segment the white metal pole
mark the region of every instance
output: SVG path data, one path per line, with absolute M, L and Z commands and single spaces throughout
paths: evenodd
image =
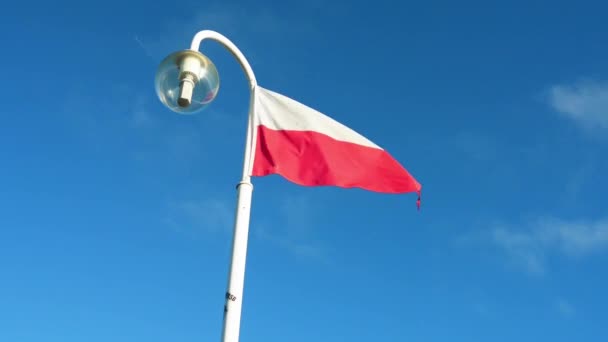
M 237 203 L 235 217 L 232 251 L 224 309 L 224 318 L 222 336 L 222 342 L 239 342 L 241 313 L 242 309 L 244 281 L 251 205 L 253 186 L 250 180 L 250 173 L 252 165 L 253 150 L 255 146 L 255 136 L 253 118 L 255 114 L 255 93 L 257 82 L 251 67 L 242 53 L 229 39 L 214 31 L 205 30 L 197 33 L 193 38 L 191 49 L 198 51 L 201 43 L 205 39 L 215 40 L 224 46 L 237 60 L 243 69 L 250 84 L 250 98 L 242 177 L 237 186 Z

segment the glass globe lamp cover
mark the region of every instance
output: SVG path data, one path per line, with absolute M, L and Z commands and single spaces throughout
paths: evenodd
M 209 58 L 197 51 L 191 50 L 184 50 L 173 53 L 165 58 L 160 64 L 157 70 L 155 78 L 155 86 L 157 95 L 163 104 L 173 111 L 182 114 L 191 114 L 200 111 L 209 105 L 216 98 L 220 84 L 219 75 L 215 66 Z

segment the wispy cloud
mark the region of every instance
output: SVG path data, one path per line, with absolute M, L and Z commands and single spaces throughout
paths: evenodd
M 590 158 L 584 162 L 578 164 L 566 179 L 564 186 L 564 201 L 568 203 L 572 203 L 572 201 L 577 199 L 582 193 L 586 186 L 590 184 L 590 181 L 596 177 L 596 168 L 595 161 Z
M 573 120 L 586 129 L 608 129 L 608 82 L 592 81 L 581 81 L 571 84 L 563 84 L 551 86 L 548 92 L 548 99 L 551 106 L 558 112 L 568 118 Z
M 498 154 L 500 147 L 499 143 L 490 137 L 482 135 L 478 132 L 462 131 L 455 136 L 453 141 L 454 147 L 461 150 L 466 155 L 473 160 L 482 161 L 494 160 Z
M 568 301 L 562 298 L 559 298 L 555 303 L 555 308 L 559 314 L 567 318 L 571 317 L 575 315 L 576 311 L 573 305 Z
M 324 247 L 316 241 L 305 239 L 291 237 L 282 233 L 277 234 L 276 231 L 267 228 L 267 226 L 263 226 L 256 230 L 256 236 L 261 239 L 273 244 L 285 250 L 299 258 L 322 260 L 326 260 L 326 251 Z
M 327 261 L 327 251 L 326 246 L 314 238 L 314 222 L 316 215 L 311 201 L 304 197 L 293 196 L 283 200 L 281 204 L 277 205 L 278 210 L 259 219 L 253 215 L 250 226 L 250 235 L 256 238 L 262 243 L 270 244 L 284 250 L 298 258 L 309 260 Z M 216 196 L 203 199 L 171 201 L 168 205 L 168 213 L 165 220 L 166 224 L 176 231 L 190 235 L 196 235 L 200 233 L 209 234 L 232 234 L 234 219 L 234 209 L 232 199 L 223 199 Z
M 194 232 L 199 231 L 210 233 L 230 232 L 233 222 L 233 211 L 228 202 L 217 198 L 208 198 L 200 200 L 190 200 L 174 201 L 169 203 L 169 214 L 166 221 L 171 227 L 178 231 Z
M 271 220 L 266 219 L 261 222 L 260 226 L 255 229 L 256 237 L 273 244 L 285 250 L 299 258 L 312 259 L 323 261 L 327 261 L 327 249 L 321 242 L 314 238 L 314 230 L 318 209 L 311 200 L 306 197 L 300 196 L 294 196 L 283 199 L 278 207 L 277 216 L 273 217 L 272 224 L 267 224 Z
M 151 128 L 157 123 L 154 116 L 149 109 L 151 100 L 156 100 L 148 96 L 134 90 L 133 87 L 123 85 L 117 88 L 121 89 L 118 91 L 119 95 L 122 99 L 120 101 L 122 109 L 125 112 L 124 121 L 129 121 L 131 127 L 137 129 Z
M 545 272 L 547 260 L 552 256 L 561 256 L 573 258 L 581 258 L 596 252 L 608 249 L 608 220 L 588 221 L 569 221 L 553 218 L 542 218 L 534 221 L 527 225 L 520 227 L 509 225 L 497 225 L 491 230 L 490 241 L 504 252 L 510 259 L 534 274 L 541 274 Z
M 143 51 L 146 56 L 150 58 L 154 59 L 154 57 L 152 53 L 148 47 L 141 39 L 138 35 L 134 35 L 133 38 L 136 43 Z
M 293 39 L 304 36 L 311 37 L 320 33 L 307 17 L 287 17 L 278 13 L 273 9 L 260 6 L 248 6 L 241 3 L 234 3 L 220 2 L 207 4 L 204 10 L 192 10 L 185 16 L 177 16 L 165 23 L 164 27 L 160 33 L 153 35 L 134 34 L 134 40 L 137 45 L 142 48 L 145 54 L 159 60 L 171 51 L 189 46 L 193 35 L 200 30 L 208 29 L 220 32 L 235 42 L 247 55 L 251 63 L 256 59 L 251 56 L 255 53 L 247 43 L 254 36 L 259 44 L 265 41 Z
M 114 141 L 124 142 L 129 136 L 129 128 L 133 128 L 135 115 L 142 118 L 148 114 L 145 108 L 145 99 L 131 87 L 122 83 L 108 86 L 92 91 L 86 88 L 73 87 L 66 90 L 66 94 L 61 113 L 66 125 L 85 141 L 93 146 L 102 148 L 108 144 L 108 137 L 112 137 Z

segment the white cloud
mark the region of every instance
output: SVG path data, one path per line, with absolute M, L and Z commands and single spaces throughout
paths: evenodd
M 552 107 L 563 115 L 575 121 L 579 124 L 588 129 L 608 129 L 608 82 L 581 81 L 570 85 L 554 85 L 549 90 L 549 101 Z
M 537 220 L 522 228 L 501 225 L 493 228 L 491 232 L 491 240 L 493 244 L 499 247 L 515 262 L 524 267 L 530 272 L 536 274 L 541 274 L 545 271 L 547 259 L 554 255 L 558 255 L 573 258 L 580 258 L 604 250 L 608 249 L 608 220 L 600 220 L 592 222 L 586 221 L 567 221 L 554 218 L 546 218 Z

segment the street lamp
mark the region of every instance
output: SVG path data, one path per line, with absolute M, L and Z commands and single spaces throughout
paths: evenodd
M 183 114 L 190 114 L 200 111 L 210 104 L 216 96 L 219 89 L 219 76 L 216 68 L 209 58 L 199 52 L 199 48 L 202 41 L 207 39 L 216 41 L 222 45 L 234 56 L 241 66 L 248 79 L 250 87 L 250 97 L 248 121 L 246 136 L 242 178 L 237 187 L 237 205 L 235 219 L 232 252 L 224 310 L 224 319 L 222 337 L 222 342 L 238 342 L 239 336 L 247 247 L 251 201 L 253 188 L 248 171 L 251 167 L 252 163 L 254 96 L 257 84 L 254 74 L 248 61 L 237 47 L 227 38 L 216 32 L 208 30 L 204 30 L 197 33 L 193 38 L 190 49 L 176 52 L 170 55 L 162 61 L 158 68 L 155 79 L 155 85 L 156 91 L 162 103 L 175 112 Z
M 355 187 L 381 193 L 418 193 L 418 208 L 420 203 L 421 184 L 392 156 L 385 150 L 347 126 L 305 105 L 283 95 L 258 86 L 253 72 L 246 58 L 232 42 L 217 32 L 205 30 L 194 35 L 190 49 L 171 54 L 160 64 L 156 76 L 156 90 L 161 102 L 177 113 L 194 113 L 209 105 L 216 96 L 219 88 L 219 76 L 213 62 L 199 52 L 201 42 L 207 39 L 219 42 L 236 58 L 246 75 L 250 88 L 250 98 L 242 176 L 237 186 L 237 201 L 231 259 L 225 300 L 222 342 L 238 342 L 240 325 L 251 202 L 253 187 L 249 177 L 278 174 L 297 184 L 311 186 L 325 186 L 329 185 L 347 188 Z

